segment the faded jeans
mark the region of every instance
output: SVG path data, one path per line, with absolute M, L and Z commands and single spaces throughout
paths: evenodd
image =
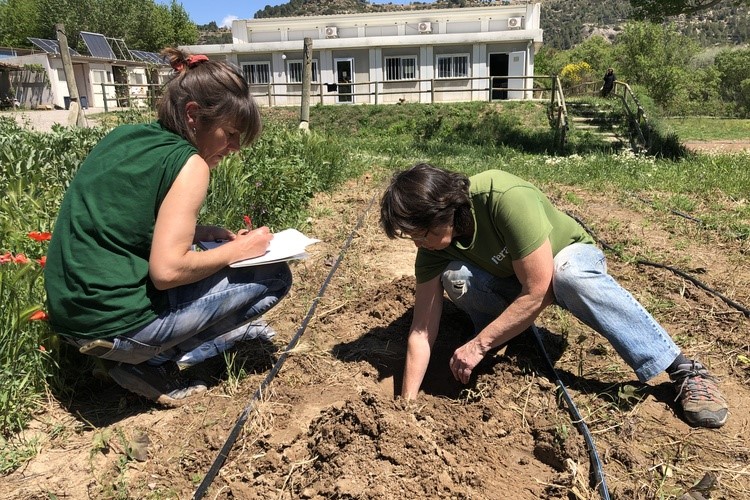
M 150 360 L 160 354 L 187 352 L 218 336 L 236 330 L 239 334 L 243 329 L 252 328 L 251 321 L 269 310 L 279 302 L 291 288 L 292 275 L 287 262 L 274 264 L 237 268 L 227 267 L 211 276 L 197 282 L 167 290 L 170 307 L 155 320 L 141 328 L 112 338 L 115 347 L 100 358 L 134 364 Z
M 564 248 L 554 258 L 553 289 L 556 303 L 573 314 L 578 319 L 605 337 L 629 366 L 634 370 L 640 381 L 645 382 L 665 370 L 675 359 L 681 351 L 668 334 L 642 305 L 607 273 L 606 260 L 602 251 L 594 245 L 578 243 Z M 447 266 L 442 275 L 442 284 L 450 300 L 471 317 L 477 333 L 494 320 L 521 291 L 521 285 L 516 277 L 499 278 L 472 264 L 455 260 Z

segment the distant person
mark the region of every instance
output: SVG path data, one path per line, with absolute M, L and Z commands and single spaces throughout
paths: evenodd
M 51 328 L 85 352 L 118 363 L 108 371 L 112 379 L 124 388 L 161 404 L 176 406 L 207 389 L 205 382 L 182 378 L 180 370 L 219 353 L 243 339 L 272 338 L 274 331 L 259 317 L 279 302 L 291 288 L 292 276 L 287 263 L 233 269 L 227 266 L 233 262 L 265 254 L 273 236 L 267 227 L 246 227 L 236 232 L 221 227 L 195 225 L 207 192 L 211 172 L 224 157 L 253 142 L 261 132 L 260 112 L 239 69 L 225 62 L 212 61 L 203 55 L 189 55 L 175 48 L 163 51 L 177 73 L 166 86 L 158 107 L 158 120 L 154 123 L 119 126 L 104 137 L 85 159 L 66 192 L 56 221 L 45 267 L 45 279 Z M 195 251 L 194 243 L 219 239 L 230 241 L 210 251 Z
M 605 256 L 585 230 L 573 219 L 557 209 L 537 187 L 507 172 L 492 169 L 470 177 L 437 168 L 427 164 L 420 164 L 394 175 L 381 200 L 381 223 L 387 236 L 411 239 L 418 248 L 415 265 L 416 283 L 413 318 L 409 333 L 401 396 L 405 398 L 416 398 L 423 381 L 439 328 L 444 294 L 472 319 L 475 336 L 455 351 L 448 365 L 456 379 L 466 385 L 478 363 L 490 352 L 530 328 L 539 314 L 549 305 L 557 304 L 605 337 L 643 383 L 664 371 L 669 374 L 688 423 L 694 426 L 717 428 L 725 424 L 728 412 L 727 404 L 713 379 L 702 364 L 685 356 L 666 332 L 640 303 L 607 273 Z
M 609 67 L 607 70 L 603 78 L 603 85 L 600 91 L 602 97 L 608 97 L 611 93 L 613 91 L 616 78 L 613 68 Z

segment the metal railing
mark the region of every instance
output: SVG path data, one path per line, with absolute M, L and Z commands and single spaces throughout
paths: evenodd
M 461 93 L 470 94 L 470 100 L 490 101 L 497 100 L 506 100 L 515 93 L 521 94 L 517 99 L 546 99 L 545 94 L 551 90 L 547 87 L 535 85 L 535 80 L 550 80 L 550 76 L 489 76 L 485 77 L 471 77 L 370 81 L 335 83 L 311 82 L 311 94 L 320 104 L 358 102 L 358 97 L 367 97 L 366 103 L 375 104 L 382 104 L 386 96 L 398 95 L 403 96 L 416 96 L 415 102 L 433 103 L 438 102 L 447 102 L 437 99 L 442 94 Z M 268 83 L 251 85 L 255 97 L 262 103 L 269 106 L 281 105 L 278 98 L 301 98 L 301 82 L 289 83 L 270 82 Z M 522 85 L 509 87 L 508 82 L 522 80 Z M 428 93 L 430 99 L 423 101 L 421 96 Z M 281 87 L 288 91 L 276 90 Z M 295 89 L 288 92 L 289 86 Z
M 510 98 L 544 100 L 551 91 L 550 85 L 539 85 L 538 81 L 548 81 L 557 77 L 543 76 L 490 76 L 484 77 L 439 78 L 384 81 L 368 81 L 348 83 L 327 83 L 311 82 L 311 95 L 321 104 L 332 103 L 341 104 L 358 102 L 360 97 L 367 97 L 366 103 L 381 104 L 387 102 L 387 96 L 410 96 L 417 102 L 451 102 L 438 99 L 441 94 L 465 93 L 471 100 L 485 101 L 506 100 Z M 113 108 L 146 107 L 153 109 L 162 92 L 163 84 L 98 83 L 101 93 L 96 93 L 93 100 L 97 102 L 102 101 L 105 112 Z M 281 98 L 296 100 L 302 97 L 301 83 L 283 83 L 272 82 L 262 85 L 251 85 L 252 93 L 261 105 L 275 106 L 280 105 L 296 105 L 296 102 L 280 103 Z M 509 81 L 522 81 L 522 85 L 509 87 Z M 429 94 L 429 99 L 424 101 L 420 98 L 424 94 Z M 405 101 L 407 99 L 395 99 L 391 102 Z

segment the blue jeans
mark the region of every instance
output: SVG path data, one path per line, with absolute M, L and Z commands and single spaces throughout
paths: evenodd
M 157 319 L 139 329 L 114 337 L 114 348 L 100 358 L 132 364 L 141 363 L 169 350 L 187 352 L 207 341 L 234 330 L 247 329 L 251 321 L 276 305 L 291 289 L 292 275 L 287 262 L 274 264 L 239 268 L 227 267 L 201 281 L 167 290 L 169 301 L 169 309 L 161 313 Z
M 629 366 L 634 370 L 640 381 L 645 382 L 665 370 L 675 359 L 681 351 L 668 334 L 639 302 L 607 273 L 605 256 L 599 248 L 590 244 L 573 244 L 560 251 L 554 258 L 553 289 L 556 303 L 573 314 L 578 319 L 605 337 Z M 447 266 L 442 275 L 442 284 L 450 300 L 471 317 L 477 333 L 494 320 L 521 291 L 521 285 L 515 277 L 499 278 L 476 266 L 455 260 Z

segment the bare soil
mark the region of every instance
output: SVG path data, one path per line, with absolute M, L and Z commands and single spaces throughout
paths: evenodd
M 684 143 L 687 148 L 693 151 L 708 153 L 728 153 L 745 152 L 750 151 L 750 139 L 737 139 L 733 140 L 729 139 L 727 140 L 695 141 L 687 141 Z
M 586 444 L 561 400 L 531 333 L 525 333 L 487 358 L 466 387 L 452 379 L 446 361 L 472 330 L 467 318 L 447 302 L 435 352 L 419 400 L 408 402 L 393 397 L 400 389 L 414 283 L 412 267 L 415 250 L 408 242 L 387 240 L 379 230 L 376 198 L 382 185 L 365 176 L 335 193 L 317 198 L 307 233 L 323 241 L 309 248 L 312 257 L 293 266 L 296 283 L 290 295 L 268 315 L 279 335 L 270 345 L 250 342 L 239 347 L 229 370 L 221 359 L 200 368 L 213 371 L 215 383 L 202 398 L 176 409 L 163 409 L 118 388 L 111 380 L 83 379 L 70 400 L 50 399 L 25 436 L 39 438 L 39 454 L 0 482 L 0 498 L 190 498 L 216 459 L 239 415 L 250 408 L 246 424 L 205 497 L 213 499 L 391 499 L 414 498 L 487 499 L 599 499 L 589 480 L 591 470 Z M 612 499 L 679 499 L 703 478 L 702 491 L 688 498 L 750 499 L 750 362 L 750 329 L 747 317 L 715 296 L 667 270 L 641 265 L 610 255 L 610 272 L 656 315 L 688 355 L 699 357 L 719 379 L 732 409 L 728 423 L 720 430 L 694 429 L 683 422 L 666 374 L 643 385 L 602 338 L 560 309 L 551 306 L 537 321 L 546 351 L 592 434 Z M 560 185 L 546 188 L 557 204 L 585 221 L 601 239 L 629 255 L 676 266 L 740 304 L 750 305 L 749 242 L 733 240 L 632 198 L 621 199 Z M 253 396 L 291 338 L 301 332 L 299 342 L 258 401 Z M 352 233 L 351 244 L 338 262 L 341 250 Z M 237 380 L 240 365 L 246 376 Z

